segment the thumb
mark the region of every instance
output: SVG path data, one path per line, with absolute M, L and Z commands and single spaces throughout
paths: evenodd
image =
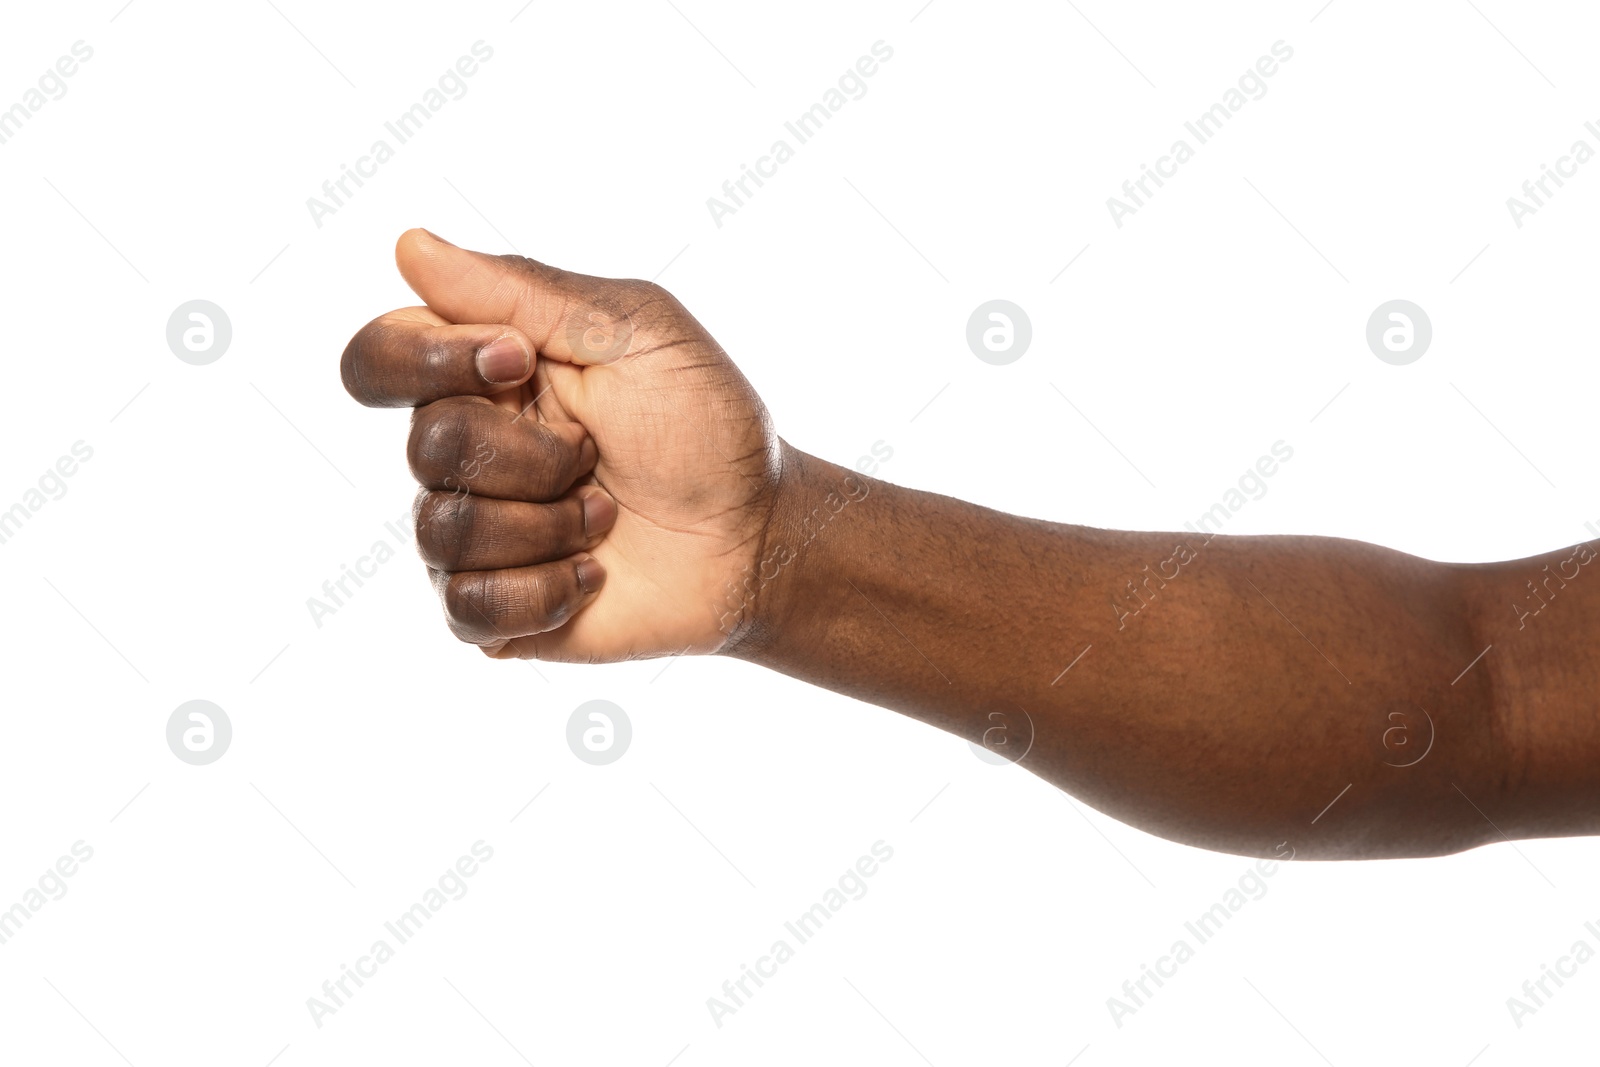
M 563 271 L 521 256 L 498 256 L 461 248 L 423 229 L 414 228 L 401 235 L 396 248 L 396 264 L 409 286 L 429 308 L 452 323 L 493 323 L 515 325 L 532 341 L 539 355 L 584 366 L 616 362 L 633 351 L 634 312 L 656 301 L 650 283 L 600 278 Z

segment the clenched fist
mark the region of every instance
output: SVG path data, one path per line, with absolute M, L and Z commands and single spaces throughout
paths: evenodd
M 370 406 L 415 406 L 407 456 L 422 489 L 416 504 L 417 541 L 456 635 L 493 656 L 595 662 L 722 649 L 742 626 L 747 600 L 736 592 L 754 572 L 781 481 L 782 452 L 765 407 L 722 348 L 682 305 L 657 284 L 576 275 L 521 257 L 469 252 L 417 228 L 400 237 L 396 254 L 401 273 L 426 306 L 390 311 L 358 331 L 343 354 L 342 379 L 351 396 Z

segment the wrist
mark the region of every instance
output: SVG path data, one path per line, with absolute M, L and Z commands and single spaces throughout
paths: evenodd
M 719 653 L 765 664 L 781 649 L 804 644 L 818 614 L 817 603 L 826 597 L 818 590 L 821 580 L 839 578 L 849 514 L 873 489 L 869 478 L 805 453 L 780 440 L 781 466 L 773 503 L 758 543 L 753 562 L 734 584 L 729 601 L 737 607 L 737 621 Z

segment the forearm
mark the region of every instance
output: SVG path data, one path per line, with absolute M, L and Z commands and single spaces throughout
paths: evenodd
M 1018 518 L 952 499 L 877 482 L 786 448 L 782 489 L 762 557 L 767 562 L 746 625 L 730 652 L 805 680 L 908 714 L 981 743 L 998 725 L 1021 765 L 1113 816 L 1153 833 L 1206 848 L 1269 856 L 1286 840 L 1302 858 L 1444 854 L 1499 838 L 1484 816 L 1507 803 L 1506 741 L 1485 671 L 1452 680 L 1481 649 L 1461 569 L 1342 539 L 1111 532 Z

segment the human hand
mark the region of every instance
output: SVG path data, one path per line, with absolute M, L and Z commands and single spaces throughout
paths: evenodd
M 416 406 L 408 448 L 411 469 L 423 487 L 416 506 L 418 548 L 434 576 L 452 631 L 495 657 L 597 662 L 723 649 L 748 615 L 745 579 L 754 573 L 782 474 L 782 450 L 766 409 L 727 354 L 683 306 L 657 284 L 574 275 L 518 256 L 495 256 L 461 249 L 420 229 L 402 235 L 395 252 L 400 272 L 427 306 L 390 312 L 358 331 L 343 354 L 342 375 L 350 395 L 368 406 Z

